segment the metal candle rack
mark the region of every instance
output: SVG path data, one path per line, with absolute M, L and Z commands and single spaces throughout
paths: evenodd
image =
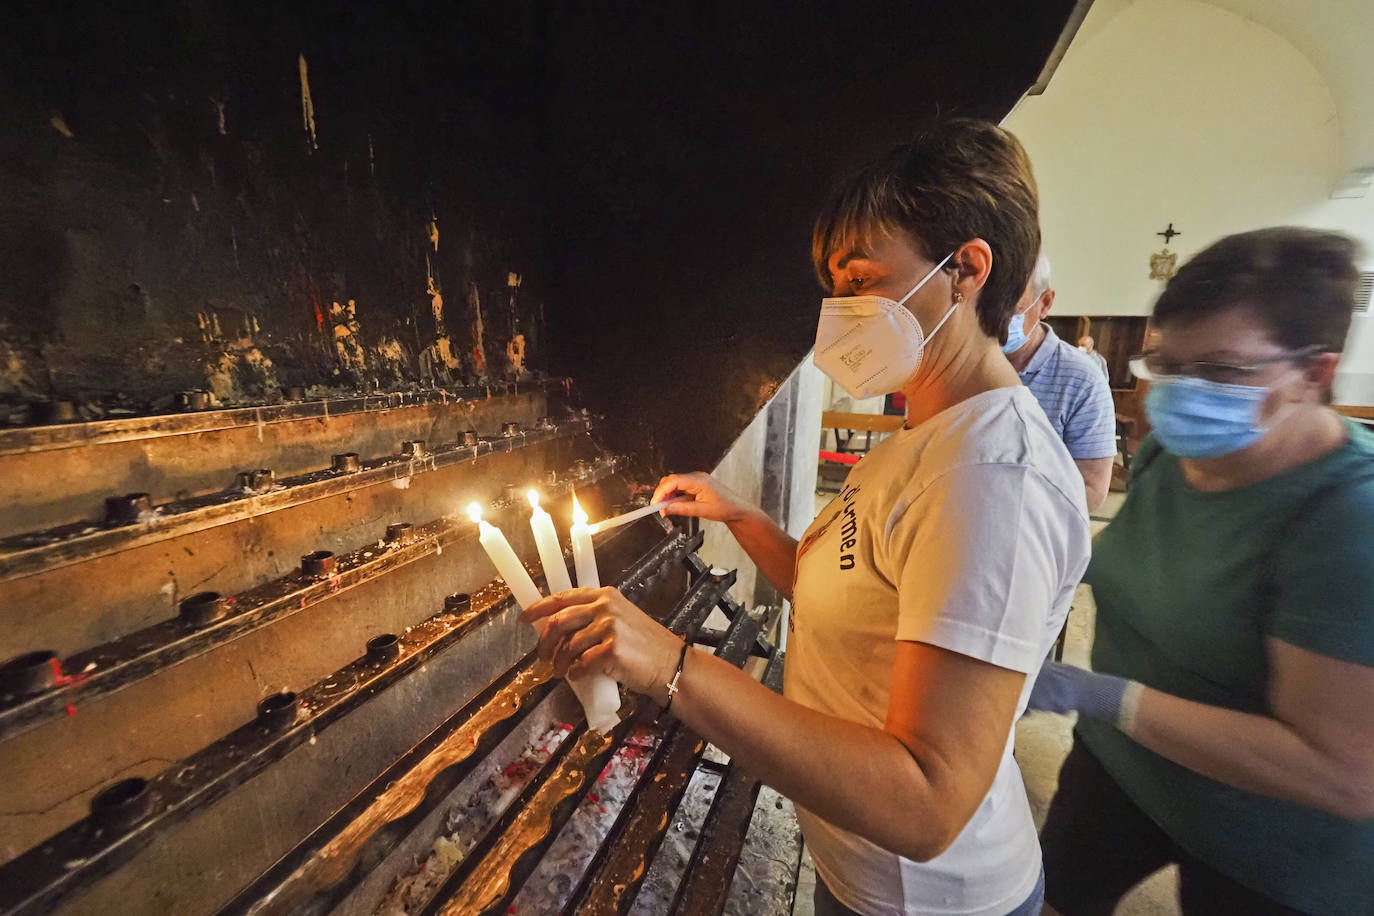
M 35 626 L 11 631 L 12 660 L 0 666 L 0 761 L 16 798 L 29 798 L 43 825 L 0 813 L 0 849 L 24 850 L 0 865 L 0 914 L 159 908 L 178 913 L 301 913 L 366 908 L 382 876 L 402 870 L 473 780 L 486 779 L 532 731 L 566 721 L 560 742 L 478 835 L 462 863 L 431 889 L 425 913 L 502 913 L 561 859 L 608 761 L 645 761 L 604 840 L 579 852 L 582 867 L 566 873 L 562 912 L 626 912 L 654 863 L 673 810 L 690 805 L 693 775 L 725 780 L 703 828 L 706 844 L 681 873 L 683 883 L 712 885 L 663 902 L 681 913 L 718 912 L 732 883 L 730 876 L 747 834 L 758 783 L 713 764 L 702 739 L 633 696 L 609 735 L 588 731 L 569 690 L 532 656 L 533 632 L 478 547 L 470 521 L 447 515 L 475 495 L 530 562 L 526 487 L 537 486 L 554 513 L 565 513 L 573 489 L 603 517 L 628 508 L 620 460 L 603 454 L 591 437 L 591 417 L 550 410 L 536 397 L 474 405 L 440 392 L 301 403 L 219 411 L 189 391 L 177 415 L 0 431 L 0 466 L 54 449 L 90 479 L 70 480 L 72 500 L 100 492 L 102 460 L 81 461 L 78 450 L 109 446 L 101 455 L 132 454 L 140 441 L 179 436 L 176 454 L 207 459 L 203 469 L 178 468 L 184 495 L 165 503 L 155 479 L 106 500 L 101 520 L 0 537 L 0 596 L 27 596 Z M 745 612 L 726 592 L 735 578 L 700 561 L 697 524 L 645 518 L 595 537 L 602 575 L 664 622 L 736 665 L 768 658 L 764 680 L 775 687 L 782 661 L 762 632 L 770 621 Z M 336 417 L 350 409 L 407 412 L 318 433 L 331 448 L 311 450 L 312 416 Z M 270 549 L 292 561 L 239 564 L 243 551 Z M 286 434 L 264 441 L 263 424 L 303 421 Z M 149 594 L 180 575 L 190 594 Z M 78 605 L 56 599 L 70 584 L 89 599 Z M 725 626 L 705 624 L 713 611 L 724 615 Z M 460 412 L 435 418 L 434 404 Z M 225 474 L 226 459 L 248 469 Z
M 378 579 L 405 565 L 473 537 L 470 522 L 445 517 L 416 528 L 406 524 L 405 537 L 390 538 L 395 525 L 388 526 L 387 550 L 369 544 L 341 557 L 324 550 L 302 556 L 299 572 L 231 597 L 211 592 L 199 593 L 182 602 L 179 616 L 71 656 L 61 663 L 66 670 L 81 673 L 58 684 L 49 676 L 41 688 L 37 681 L 53 670 L 51 661 L 39 666 L 38 677 L 24 689 L 6 690 L 4 670 L 0 668 L 0 742 L 42 722 L 69 714 L 69 704 L 82 704 L 120 689 L 328 599 L 345 590 Z M 545 492 L 552 497 L 570 492 L 575 485 L 590 486 L 611 477 L 619 463 L 614 459 L 605 459 L 588 466 L 580 477 L 570 472 Z M 15 659 L 17 672 L 35 652 Z M 44 651 L 42 656 L 56 662 L 56 653 Z

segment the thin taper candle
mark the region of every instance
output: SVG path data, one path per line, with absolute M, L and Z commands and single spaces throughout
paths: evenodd
M 530 522 L 536 545 L 550 593 L 565 591 L 572 587 L 554 524 L 549 513 L 539 506 L 539 494 L 534 490 L 529 490 L 528 497 L 532 510 Z
M 513 595 L 522 608 L 529 608 L 543 597 L 500 529 L 484 521 L 480 504 L 472 503 L 468 509 L 469 516 L 479 527 L 479 541 Z
M 570 537 L 578 586 L 585 588 L 600 588 L 599 574 L 593 549 L 588 517 L 574 495 L 573 502 L 573 521 L 570 531 Z
M 601 521 L 590 526 L 591 533 L 597 533 L 626 524 L 660 511 L 671 504 L 688 500 L 693 497 L 685 495 L 680 495 Z

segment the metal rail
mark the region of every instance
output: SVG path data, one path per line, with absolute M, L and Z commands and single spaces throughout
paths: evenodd
M 718 916 L 726 905 L 733 876 L 740 858 L 761 785 L 760 781 L 747 773 L 733 761 L 728 766 L 701 829 L 689 863 L 680 881 L 671 910 L 671 916 Z M 780 693 L 784 657 L 776 652 L 766 667 L 762 680 L 765 685 Z
M 325 419 L 353 414 L 432 405 L 446 405 L 525 393 L 567 390 L 570 380 L 561 377 L 490 385 L 417 390 L 320 399 L 290 403 L 137 416 L 0 430 L 0 456 L 227 430 L 306 420 Z
M 283 479 L 278 486 L 262 493 L 235 489 L 160 505 L 129 523 L 111 527 L 104 523 L 84 522 L 0 538 L 0 581 L 18 578 L 331 497 L 471 461 L 486 455 L 508 453 L 523 447 L 591 431 L 590 419 L 575 419 L 505 437 L 480 439 L 476 445 L 446 444 L 419 458 L 390 455 L 364 462 L 356 472 L 325 469 Z

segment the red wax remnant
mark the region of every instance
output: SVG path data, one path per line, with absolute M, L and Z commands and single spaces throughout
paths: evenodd
M 74 716 L 77 712 L 76 708 L 72 702 L 68 702 L 66 705 L 65 710 L 66 715 L 70 716 Z

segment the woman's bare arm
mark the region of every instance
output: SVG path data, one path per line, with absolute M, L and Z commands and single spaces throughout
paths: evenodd
M 665 514 L 694 517 L 725 523 L 737 541 L 768 580 L 785 598 L 791 599 L 796 563 L 797 541 L 786 533 L 760 509 L 750 505 L 705 473 L 670 475 L 662 479 L 655 491 L 652 502 L 658 502 L 676 494 L 692 495 L 692 500 L 673 503 L 666 508 Z
M 988 792 L 1001 761 L 1025 675 L 956 653 L 917 642 L 899 641 L 883 728 L 847 721 L 779 696 L 731 665 L 701 651 L 688 652 L 671 710 L 686 724 L 740 762 L 750 772 L 820 817 L 907 858 L 928 861 L 952 843 Z M 600 671 L 663 704 L 682 647 L 681 640 L 613 589 L 573 589 L 547 598 L 525 611 L 527 621 L 546 620 L 539 650 L 561 674 L 575 658 L 579 669 Z

